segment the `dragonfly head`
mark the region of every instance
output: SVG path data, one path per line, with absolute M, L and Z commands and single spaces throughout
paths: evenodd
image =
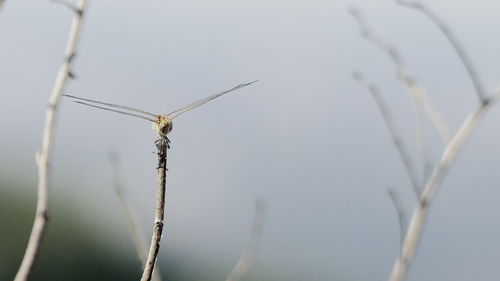
M 167 135 L 172 129 L 172 121 L 169 117 L 168 115 L 158 115 L 153 123 L 153 130 L 161 137 L 163 137 Z

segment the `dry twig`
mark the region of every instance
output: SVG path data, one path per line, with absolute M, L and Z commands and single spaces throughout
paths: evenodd
M 110 153 L 109 158 L 112 169 L 113 177 L 113 182 L 114 190 L 120 202 L 123 212 L 125 216 L 128 228 L 139 259 L 143 267 L 147 266 L 146 265 L 147 249 L 147 244 L 146 240 L 139 227 L 137 217 L 130 207 L 125 197 L 124 191 L 121 184 L 118 169 L 118 157 L 115 153 Z M 162 281 L 157 267 L 153 272 L 152 281 Z
M 156 141 L 158 161 L 157 172 L 158 172 L 157 187 L 157 200 L 154 224 L 152 237 L 149 252 L 141 281 L 147 281 L 151 280 L 153 272 L 159 251 L 163 231 L 164 221 L 165 200 L 166 188 L 167 155 L 167 151 L 170 147 L 168 138 L 164 135 L 159 137 Z
M 410 180 L 414 191 L 417 197 L 420 193 L 420 185 L 415 167 L 412 160 L 409 152 L 406 147 L 404 142 L 395 124 L 394 119 L 385 101 L 376 86 L 365 80 L 361 73 L 357 72 L 359 73 L 354 73 L 354 79 L 367 88 L 372 95 L 376 102 L 378 106 L 391 135 L 393 142 L 397 149 L 399 153 L 401 159 L 405 167 Z
M 469 138 L 483 116 L 492 105 L 500 100 L 500 88 L 496 90 L 492 97 L 488 98 L 470 60 L 456 38 L 442 21 L 433 13 L 420 3 L 413 1 L 395 0 L 401 5 L 417 9 L 427 15 L 441 30 L 455 49 L 466 68 L 472 80 L 481 104 L 462 124 L 458 131 L 449 139 L 449 131 L 421 88 L 416 84 L 413 78 L 406 69 L 397 51 L 384 43 L 372 33 L 364 22 L 358 11 L 352 10 L 353 15 L 361 27 L 364 36 L 382 49 L 387 52 L 398 69 L 399 74 L 414 97 L 422 106 L 438 129 L 446 146 L 437 165 L 432 172 L 418 197 L 418 201 L 414 209 L 401 246 L 401 252 L 392 269 L 389 281 L 401 281 L 406 278 L 409 265 L 413 259 L 417 248 L 420 241 L 430 205 L 447 172 L 465 143 Z M 398 213 L 401 208 L 392 193 L 391 196 Z M 370 91 L 377 93 L 376 88 L 358 78 L 367 86 Z
M 65 53 L 65 61 L 61 66 L 56 79 L 49 101 L 46 114 L 41 150 L 37 153 L 36 157 L 38 168 L 38 190 L 36 212 L 34 222 L 26 250 L 21 264 L 14 281 L 23 281 L 27 280 L 37 256 L 44 234 L 48 220 L 48 196 L 49 168 L 55 125 L 56 113 L 62 91 L 66 84 L 68 78 L 72 78 L 71 68 L 73 60 L 76 55 L 76 49 L 82 25 L 82 21 L 87 2 L 86 0 L 80 0 L 78 3 L 78 8 L 74 15 Z
M 396 191 L 392 189 L 388 189 L 387 191 L 390 198 L 395 208 L 398 219 L 400 231 L 400 242 L 402 245 L 405 236 L 406 228 L 406 214 L 404 210 L 403 205 L 401 202 L 399 195 Z
M 459 42 L 457 38 L 449 27 L 431 10 L 423 4 L 418 1 L 395 0 L 397 3 L 405 7 L 412 8 L 418 10 L 424 14 L 438 27 L 454 49 L 460 59 L 466 70 L 472 82 L 479 100 L 483 103 L 487 102 L 488 100 L 485 89 L 482 83 L 478 73 L 475 69 L 474 65 L 472 61 L 463 47 Z
M 361 32 L 364 38 L 373 43 L 387 54 L 396 67 L 400 78 L 415 101 L 420 104 L 438 131 L 442 139 L 445 144 L 449 141 L 451 134 L 449 129 L 444 120 L 431 101 L 423 88 L 417 84 L 415 79 L 406 67 L 402 58 L 397 50 L 393 47 L 388 45 L 375 35 L 366 23 L 360 12 L 356 9 L 351 9 L 351 15 L 355 18 L 361 29 Z
M 434 165 L 429 144 L 424 124 L 423 123 L 423 119 L 421 115 L 423 114 L 421 108 L 417 108 L 416 104 L 414 103 L 415 107 L 415 111 L 417 115 L 416 122 L 416 143 L 420 150 L 422 155 L 423 165 L 423 182 L 427 181 L 428 178 L 433 169 Z
M 255 205 L 255 212 L 254 219 L 252 227 L 248 244 L 245 250 L 241 255 L 240 259 L 226 279 L 226 281 L 237 281 L 241 280 L 245 276 L 252 265 L 254 258 L 256 249 L 260 241 L 262 234 L 264 217 L 265 213 L 265 203 L 262 199 L 260 200 L 256 200 Z
M 388 281 L 400 281 L 404 280 L 407 274 L 408 267 L 414 256 L 416 249 L 421 238 L 424 225 L 426 221 L 429 206 L 449 168 L 454 161 L 461 149 L 472 133 L 483 116 L 492 105 L 500 100 L 500 89 L 497 89 L 493 97 L 483 103 L 464 121 L 457 132 L 448 144 L 442 154 L 441 159 L 423 189 L 416 206 L 415 207 L 408 227 L 402 247 L 401 253 L 394 265 Z
M 68 2 L 64 0 L 50 0 L 54 3 L 57 3 L 67 7 L 68 8 L 74 12 L 78 13 L 79 9 L 77 6 L 72 3 Z

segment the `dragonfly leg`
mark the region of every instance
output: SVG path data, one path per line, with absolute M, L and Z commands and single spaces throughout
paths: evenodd
M 170 141 L 167 136 L 160 136 L 162 137 L 158 137 L 155 141 L 155 144 L 159 149 L 164 146 L 168 149 L 170 149 Z

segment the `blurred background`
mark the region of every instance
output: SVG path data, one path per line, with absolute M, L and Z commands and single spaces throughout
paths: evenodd
M 263 236 L 248 280 L 385 280 L 399 251 L 399 229 L 396 213 L 387 193 L 388 187 L 397 190 L 408 213 L 415 202 L 411 186 L 379 110 L 367 91 L 351 78 L 354 70 L 362 71 L 367 79 L 377 84 L 389 104 L 418 168 L 423 165 L 415 139 L 414 107 L 387 56 L 359 35 L 359 29 L 347 9 L 358 6 L 377 35 L 398 49 L 420 84 L 424 86 L 453 131 L 478 104 L 471 82 L 459 60 L 436 26 L 420 13 L 399 6 L 390 0 L 231 1 L 227 0 L 143 1 L 90 1 L 74 68 L 77 78 L 66 87 L 69 94 L 141 108 L 154 113 L 166 113 L 202 97 L 257 79 L 261 81 L 175 119 L 168 161 L 166 229 L 158 263 L 164 280 L 224 280 L 238 259 L 247 242 L 254 213 L 254 198 L 263 198 L 267 204 Z M 50 224 L 32 280 L 137 280 L 141 272 L 121 208 L 112 187 L 112 170 L 107 156 L 111 150 L 120 156 L 120 178 L 130 206 L 137 212 L 142 231 L 150 237 L 155 201 L 155 159 L 152 126 L 143 120 L 84 107 L 63 98 L 58 116 L 50 185 Z M 39 149 L 46 104 L 62 59 L 72 16 L 67 7 L 47 1 L 6 1 L 0 11 L 0 280 L 12 280 L 22 257 L 33 220 L 37 180 L 34 154 Z M 500 214 L 500 130 L 500 107 L 489 112 L 456 161 L 432 205 L 428 225 L 407 280 L 498 280 L 500 276 L 500 227 L 497 222 Z M 490 94 L 500 81 L 500 33 L 499 2 L 492 0 L 438 0 L 426 2 L 452 28 L 471 56 Z M 444 146 L 428 120 L 424 121 L 433 159 L 437 161 Z

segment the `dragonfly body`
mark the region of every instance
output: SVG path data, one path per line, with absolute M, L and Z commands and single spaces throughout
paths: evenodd
M 156 120 L 152 123 L 153 130 L 155 131 L 157 135 L 161 137 L 165 137 L 166 135 L 172 131 L 173 126 L 172 121 L 168 115 L 158 115 Z
M 151 121 L 153 129 L 159 138 L 166 138 L 167 134 L 171 132 L 172 128 L 172 120 L 187 112 L 208 102 L 223 95 L 247 86 L 258 81 L 254 81 L 249 83 L 241 84 L 230 89 L 196 101 L 167 114 L 162 115 L 149 113 L 149 112 L 132 107 L 109 103 L 63 94 L 64 96 L 76 99 L 75 103 L 77 103 L 96 108 L 122 114 L 139 118 Z

